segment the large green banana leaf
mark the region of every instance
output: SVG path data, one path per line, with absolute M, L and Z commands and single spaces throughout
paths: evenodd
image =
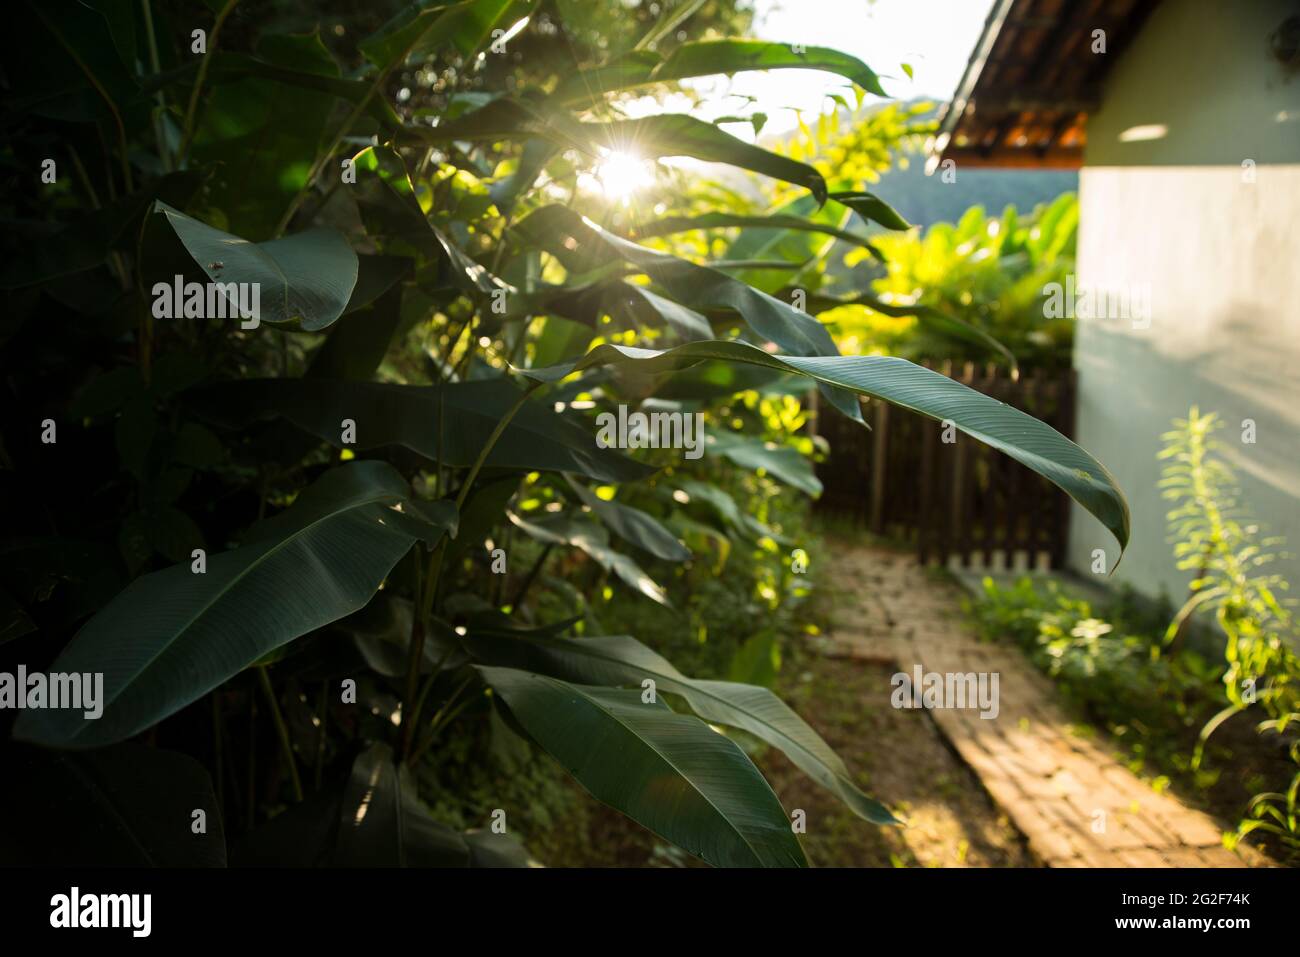
M 478 669 L 521 726 L 596 798 L 616 808 L 659 835 L 715 866 L 806 866 L 806 860 L 790 823 L 769 785 L 737 745 L 694 716 L 674 713 L 659 699 L 644 704 L 641 692 L 573 684 L 543 675 L 511 669 L 485 666 Z
M 649 372 L 671 372 L 702 360 L 718 359 L 799 373 L 858 394 L 884 400 L 941 421 L 951 421 L 959 430 L 1003 452 L 1052 481 L 1103 523 L 1124 549 L 1129 537 L 1129 513 L 1127 503 L 1114 477 L 1088 453 L 1054 429 L 1034 417 L 976 391 L 941 374 L 893 356 L 777 356 L 743 342 L 711 341 L 687 343 L 665 351 L 602 344 L 577 361 L 542 369 L 519 370 L 539 381 L 556 381 L 575 371 L 606 364 L 634 364 Z
M 263 243 L 253 243 L 207 225 L 158 201 L 153 208 L 165 218 L 195 262 L 214 284 L 242 283 L 258 285 L 261 321 L 277 323 L 299 320 L 304 330 L 316 331 L 327 327 L 342 315 L 349 302 L 358 274 L 358 258 L 340 233 L 332 229 L 316 229 Z
M 435 127 L 406 127 L 405 135 L 425 143 L 438 144 L 462 140 L 473 141 L 542 137 L 564 148 L 574 148 L 596 157 L 610 150 L 645 159 L 686 156 L 707 162 L 726 163 L 810 189 L 820 205 L 828 198 L 828 188 L 823 176 L 812 166 L 743 141 L 715 125 L 685 114 L 662 114 L 611 122 L 584 122 L 525 99 L 502 98 Z
M 472 465 L 494 427 L 519 398 L 520 390 L 505 377 L 436 386 L 419 386 L 318 379 L 286 380 L 234 380 L 189 394 L 192 407 L 215 424 L 238 429 L 263 418 L 279 417 L 331 444 L 341 448 L 342 421 L 350 418 L 356 426 L 354 450 L 402 446 L 446 467 L 463 468 Z M 520 408 L 491 451 L 485 464 L 490 467 L 546 471 L 570 471 L 605 482 L 634 481 L 655 471 L 614 450 L 599 448 L 593 430 L 587 429 L 535 401 Z M 438 408 L 445 397 L 446 409 Z
M 576 106 L 588 105 L 594 97 L 615 90 L 631 88 L 651 83 L 674 81 L 688 78 L 746 71 L 795 68 L 836 73 L 875 95 L 885 96 L 877 74 L 861 60 L 836 50 L 817 46 L 796 47 L 790 44 L 750 39 L 725 38 L 683 43 L 665 57 L 646 49 L 631 51 L 600 67 L 575 74 L 561 83 L 553 95 L 561 102 Z
M 482 664 L 534 671 L 581 685 L 641 685 L 647 679 L 653 680 L 659 691 L 680 695 L 698 716 L 708 722 L 739 728 L 779 749 L 815 781 L 838 796 L 861 817 L 878 824 L 898 823 L 887 808 L 858 789 L 844 763 L 813 729 L 768 688 L 722 681 L 695 680 L 682 675 L 670 662 L 630 636 L 606 636 L 577 639 L 516 637 L 503 632 L 471 632 L 463 640 L 471 655 Z
M 656 519 L 644 511 L 615 501 L 603 499 L 590 489 L 570 477 L 570 484 L 578 498 L 612 531 L 625 540 L 666 561 L 683 562 L 690 558 L 690 551 Z
M 195 573 L 187 562 L 136 579 L 81 628 L 50 668 L 53 673 L 103 673 L 103 716 L 88 719 L 80 709 L 24 711 L 13 729 L 17 738 L 60 747 L 92 747 L 122 740 L 171 715 L 285 643 L 354 612 L 369 602 L 390 570 L 418 539 L 433 541 L 454 525 L 454 512 L 447 503 L 417 506 L 403 477 L 385 462 L 363 461 L 332 469 L 301 493 L 293 507 L 253 528 L 242 547 L 207 557 L 205 573 Z
M 756 333 L 796 356 L 839 356 L 838 350 L 829 333 L 815 318 L 720 271 L 639 246 L 600 228 L 565 206 L 551 205 L 538 209 L 514 225 L 514 231 L 529 242 L 554 254 L 569 269 L 580 272 L 623 259 L 644 271 L 678 301 L 689 302 L 694 310 L 710 307 L 735 310 Z M 857 398 L 849 391 L 822 381 L 823 394 L 842 412 L 857 421 L 862 420 Z

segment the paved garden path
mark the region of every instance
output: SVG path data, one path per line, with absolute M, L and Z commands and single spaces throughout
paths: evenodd
M 927 573 L 909 553 L 839 542 L 829 575 L 838 598 L 830 653 L 892 664 L 909 676 L 918 663 L 926 673 L 998 672 L 1001 709 L 995 719 L 980 718 L 979 709 L 933 709 L 930 713 L 942 732 L 1026 838 L 1034 855 L 1049 867 L 1240 867 L 1263 862 L 1259 855 L 1243 847 L 1244 859 L 1222 847 L 1221 828 L 1213 819 L 1166 794 L 1158 794 L 1117 761 L 1102 744 L 1075 733 L 1051 683 L 1016 648 L 979 641 L 961 611 L 961 588 Z

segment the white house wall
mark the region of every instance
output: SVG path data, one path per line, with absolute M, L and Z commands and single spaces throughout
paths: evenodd
M 1286 536 L 1292 551 L 1300 555 L 1300 73 L 1287 73 L 1269 54 L 1269 36 L 1297 5 L 1281 2 L 1220 3 L 1209 0 L 1165 0 L 1108 76 L 1101 109 L 1090 118 L 1085 166 L 1081 173 L 1078 283 L 1085 288 L 1152 297 L 1149 327 L 1140 317 L 1079 320 L 1075 361 L 1079 376 L 1077 440 L 1111 469 L 1128 496 L 1133 514 L 1132 544 L 1113 580 L 1127 582 L 1148 594 L 1183 598 L 1190 575 L 1176 571 L 1165 529 L 1167 505 L 1158 492 L 1160 435 L 1192 405 L 1220 413 L 1226 424 L 1220 435 L 1250 507 L 1272 532 Z M 1108 568 L 1116 548 L 1098 522 L 1077 507 L 1072 514 L 1070 562 L 1085 574 L 1092 568 L 1095 548 L 1105 549 Z M 1290 558 L 1282 568 L 1300 591 L 1300 559 Z M 1255 422 L 1256 444 L 1242 444 L 1242 422 Z

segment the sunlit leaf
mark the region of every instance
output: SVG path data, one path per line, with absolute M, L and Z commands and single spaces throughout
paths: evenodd
M 594 796 L 623 812 L 646 827 L 715 866 L 806 866 L 806 860 L 776 795 L 738 746 L 696 717 L 672 712 L 661 700 L 643 704 L 642 692 L 572 684 L 550 677 L 507 668 L 481 667 L 481 673 L 523 728 Z
M 429 514 L 417 508 L 405 479 L 385 462 L 354 462 L 328 472 L 300 494 L 293 508 L 254 527 L 240 548 L 207 556 L 205 572 L 196 573 L 188 561 L 136 579 L 78 632 L 52 665 L 54 671 L 103 673 L 103 715 L 91 720 L 78 710 L 25 711 L 14 727 L 16 738 L 54 746 L 83 748 L 120 741 L 169 716 L 283 644 L 363 607 L 392 567 L 421 537 L 433 541 L 454 523 L 454 513 L 442 502 Z
M 1129 540 L 1129 511 L 1117 482 L 1100 462 L 1054 429 L 1031 416 L 941 374 L 893 356 L 777 356 L 742 342 L 713 341 L 686 344 L 664 351 L 601 344 L 581 360 L 548 369 L 529 369 L 525 374 L 543 381 L 558 380 L 574 371 L 599 365 L 631 363 L 652 372 L 670 371 L 704 359 L 720 359 L 801 373 L 865 396 L 883 399 L 937 420 L 952 422 L 957 429 L 1007 454 L 1057 485 L 1097 518 L 1114 535 L 1122 549 Z

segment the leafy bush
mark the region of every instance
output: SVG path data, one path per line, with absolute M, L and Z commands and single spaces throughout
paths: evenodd
M 1188 730 L 1198 727 L 1213 709 L 1212 688 L 1218 674 L 1199 656 L 1189 650 L 1174 660 L 1161 657 L 1160 630 L 1095 610 L 1089 601 L 1069 595 L 1051 579 L 1039 585 L 1026 577 L 1003 589 L 985 577 L 981 598 L 969 606 L 981 635 L 990 641 L 1010 639 L 1023 648 L 1037 666 L 1059 683 L 1068 698 L 1091 718 L 1115 734 L 1135 756 L 1153 758 L 1157 765 L 1191 765 L 1179 752 Z
M 608 29 L 621 6 L 498 0 L 384 5 L 325 17 L 332 30 L 293 34 L 296 7 L 222 7 L 201 50 L 190 30 L 198 7 L 178 2 L 122 9 L 65 2 L 15 9 L 6 214 L 15 225 L 5 267 L 3 500 L 11 539 L 0 553 L 0 627 L 6 660 L 104 676 L 102 717 L 54 709 L 22 711 L 6 761 L 8 853 L 66 863 L 94 854 L 45 814 L 72 779 L 104 837 L 100 860 L 222 863 L 236 831 L 233 860 L 255 864 L 521 864 L 526 856 L 502 831 L 516 793 L 464 769 L 518 736 L 549 754 L 589 792 L 710 865 L 802 865 L 806 859 L 774 792 L 724 727 L 760 738 L 874 824 L 894 820 L 798 715 L 761 685 L 688 678 L 638 638 L 605 630 L 603 616 L 635 633 L 677 590 L 699 597 L 725 552 L 765 556 L 756 589 L 764 615 L 793 604 L 802 586 L 787 570 L 799 523 L 777 505 L 773 482 L 816 494 L 794 396 L 815 384 L 825 404 L 861 422 L 861 396 L 902 403 L 1003 450 L 1063 487 L 1126 542 L 1128 509 L 1101 463 L 1037 420 L 901 359 L 840 354 L 824 324 L 751 278 L 747 246 L 765 250 L 773 233 L 841 237 L 850 210 L 893 229 L 905 225 L 882 198 L 685 114 L 623 115 L 628 92 L 739 69 L 815 68 L 881 93 L 869 66 L 835 51 L 737 39 L 683 40 L 675 8 L 639 35 Z M 728 189 L 672 189 L 688 173 L 668 172 L 652 219 L 614 225 L 628 166 L 684 155 L 788 182 L 800 197 L 754 223 L 713 207 L 691 229 L 737 229 L 728 258 L 698 261 L 633 241 Z M 631 456 L 599 438 L 619 411 L 705 415 L 709 453 L 698 461 L 662 447 Z M 156 822 L 188 819 L 194 807 L 206 812 L 205 839 L 177 841 Z M 620 183 L 601 197 L 582 188 L 590 180 Z M 707 23 L 731 22 L 724 5 L 710 4 Z M 127 786 L 136 797 L 124 811 L 110 795 Z
M 1238 505 L 1232 471 L 1219 455 L 1214 433 L 1222 426 L 1216 414 L 1201 415 L 1194 406 L 1186 419 L 1175 420 L 1175 428 L 1164 435 L 1166 443 L 1159 457 L 1168 461 L 1160 482 L 1164 497 L 1175 504 L 1167 516 L 1179 569 L 1195 572 L 1188 597 L 1166 635 L 1172 641 L 1185 621 L 1200 609 L 1211 613 L 1226 638 L 1224 685 L 1228 701 L 1237 711 L 1256 701 L 1273 718 L 1284 722 L 1300 711 L 1300 663 L 1291 644 L 1298 636 L 1291 611 L 1282 604 L 1289 586 L 1284 577 L 1266 570 L 1276 559 L 1281 540 L 1262 535 L 1260 526 Z
M 957 224 L 937 223 L 925 231 L 881 236 L 875 243 L 886 262 L 884 276 L 873 281 L 874 290 L 879 299 L 896 307 L 917 303 L 963 324 L 956 326 L 901 311 L 896 316 L 867 308 L 840 317 L 842 347 L 851 349 L 874 347 L 917 361 L 950 359 L 1007 363 L 1008 353 L 1025 366 L 1048 369 L 1070 368 L 1074 320 L 1046 318 L 1044 304 L 1050 283 L 1064 284 L 1073 271 L 1078 215 L 1077 198 L 1068 193 L 1024 217 L 1010 204 L 999 217 L 987 215 L 981 206 L 971 207 Z M 986 336 L 1005 347 L 1005 352 L 991 350 Z M 856 262 L 864 254 L 854 251 L 847 261 Z
M 1184 775 L 1204 791 L 1218 781 L 1218 769 L 1203 766 L 1250 758 L 1239 741 L 1217 753 L 1214 763 L 1203 760 L 1212 735 L 1234 716 L 1257 707 L 1264 715 L 1255 727 L 1265 742 L 1278 742 L 1289 759 L 1280 771 L 1263 759 L 1267 771 L 1251 776 L 1256 781 L 1274 780 L 1278 786 L 1253 793 L 1229 845 L 1257 831 L 1292 860 L 1300 853 L 1300 740 L 1295 734 L 1300 665 L 1294 651 L 1294 619 L 1283 595 L 1290 589 L 1284 577 L 1265 569 L 1275 561 L 1280 540 L 1267 537 L 1238 501 L 1233 472 L 1218 454 L 1219 418 L 1194 408 L 1164 436 L 1162 489 L 1174 506 L 1168 513 L 1170 535 L 1180 570 L 1195 572 L 1187 598 L 1175 615 L 1147 610 L 1122 591 L 1107 610 L 1095 614 L 1089 602 L 1069 596 L 1052 580 L 1037 586 L 1027 577 L 1004 589 L 985 578 L 982 597 L 969 607 L 980 632 L 989 639 L 1012 638 L 1092 718 L 1102 724 L 1136 756 L 1173 775 Z M 1221 660 L 1212 661 L 1193 649 L 1186 636 L 1198 612 L 1212 611 L 1215 632 L 1200 644 L 1222 649 Z
M 1159 457 L 1167 462 L 1161 480 L 1164 496 L 1175 504 L 1168 514 L 1169 528 L 1180 570 L 1195 572 L 1186 601 L 1166 631 L 1166 641 L 1175 643 L 1192 615 L 1210 611 L 1225 640 L 1223 687 L 1228 704 L 1204 726 L 1194 760 L 1199 764 L 1206 739 L 1230 717 L 1257 705 L 1266 715 L 1257 728 L 1262 734 L 1280 737 L 1296 770 L 1284 790 L 1263 792 L 1253 797 L 1236 839 L 1258 830 L 1273 835 L 1300 860 L 1300 739 L 1292 725 L 1300 716 L 1300 661 L 1295 652 L 1300 636 L 1285 596 L 1290 584 L 1281 575 L 1265 570 L 1276 560 L 1282 540 L 1262 535 L 1262 530 L 1239 503 L 1233 472 L 1220 455 L 1215 433 L 1223 425 L 1215 413 L 1203 414 L 1195 406 L 1164 435 L 1166 444 Z

